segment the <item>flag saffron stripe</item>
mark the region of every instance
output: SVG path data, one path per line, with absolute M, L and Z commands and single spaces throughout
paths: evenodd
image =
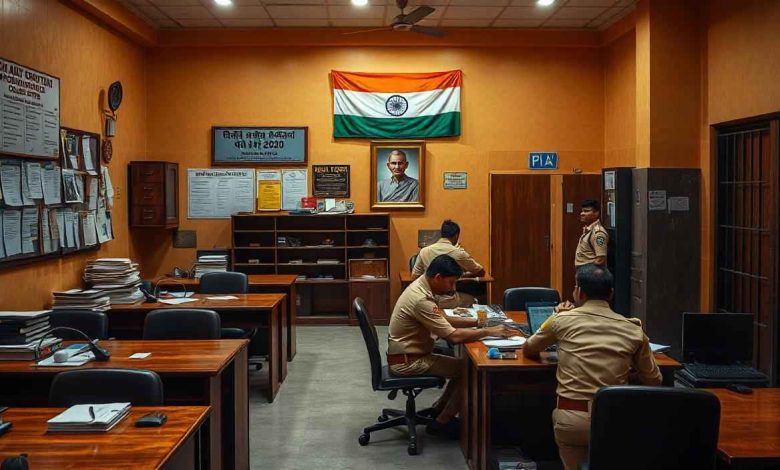
M 359 73 L 331 71 L 333 90 L 339 89 L 363 92 L 398 93 L 430 91 L 437 89 L 461 86 L 463 72 L 459 70 L 445 72 L 427 73 L 390 74 Z

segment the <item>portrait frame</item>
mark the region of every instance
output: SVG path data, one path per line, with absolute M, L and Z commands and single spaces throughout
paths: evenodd
M 420 210 L 424 209 L 425 183 L 425 140 L 384 140 L 382 141 L 371 141 L 371 159 L 370 163 L 371 171 L 371 209 L 399 209 Z M 386 165 L 388 157 L 393 150 L 401 150 L 406 154 L 408 163 L 404 176 L 417 180 L 417 200 L 381 200 L 379 190 L 385 185 L 382 181 L 391 179 L 392 175 Z M 405 191 L 401 190 L 400 196 L 404 197 L 404 192 L 409 193 L 414 192 L 409 188 Z

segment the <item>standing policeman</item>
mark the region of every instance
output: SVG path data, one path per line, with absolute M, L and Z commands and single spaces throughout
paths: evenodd
M 575 268 L 587 264 L 594 264 L 602 266 L 606 266 L 607 256 L 607 248 L 609 237 L 605 229 L 600 222 L 600 205 L 598 201 L 591 199 L 587 199 L 582 202 L 581 206 L 580 221 L 584 224 L 583 233 L 580 238 L 575 255 Z

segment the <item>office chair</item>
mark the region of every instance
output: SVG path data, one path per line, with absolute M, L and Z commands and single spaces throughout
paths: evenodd
M 715 469 L 720 413 L 720 403 L 717 396 L 702 390 L 664 387 L 630 386 L 603 387 L 595 396 L 592 406 L 592 414 L 589 459 L 587 466 L 580 467 L 590 470 L 622 470 L 628 468 L 638 470 Z
M 560 302 L 560 297 L 556 289 L 541 287 L 517 287 L 504 290 L 503 302 L 505 311 L 526 311 L 526 302 L 549 302 L 557 304 Z
M 191 339 L 221 339 L 220 329 L 221 321 L 220 317 L 215 311 L 202 309 L 187 309 L 172 308 L 154 310 L 148 313 L 145 319 L 143 331 L 143 340 Z
M 418 256 L 416 253 L 415 255 L 411 256 L 409 260 L 409 270 L 411 273 L 416 263 Z
M 64 371 L 55 375 L 50 388 L 49 399 L 49 405 L 53 407 L 67 407 L 77 404 L 92 404 L 122 402 L 129 402 L 134 406 L 158 406 L 163 404 L 163 385 L 160 376 L 153 371 L 138 369 L 99 368 Z
M 89 310 L 75 310 L 55 310 L 50 315 L 50 324 L 52 328 L 57 327 L 68 327 L 77 329 L 83 332 L 93 339 L 104 339 L 108 338 L 108 316 L 103 312 L 97 312 Z M 65 340 L 84 340 L 81 336 L 65 330 L 62 330 L 56 335 Z
M 362 335 L 366 345 L 371 367 L 371 383 L 374 391 L 389 391 L 388 399 L 394 400 L 400 390 L 407 398 L 405 411 L 393 409 L 383 409 L 377 423 L 369 427 L 364 428 L 358 439 L 359 444 L 363 446 L 368 444 L 372 432 L 399 426 L 407 426 L 409 437 L 408 451 L 409 455 L 417 455 L 418 449 L 416 426 L 429 424 L 433 419 L 423 413 L 430 410 L 422 410 L 419 414 L 416 410 L 415 398 L 425 389 L 437 387 L 441 388 L 445 384 L 445 379 L 433 376 L 398 377 L 391 375 L 388 365 L 382 365 L 376 330 L 366 311 L 362 298 L 355 298 L 354 307 L 359 323 Z

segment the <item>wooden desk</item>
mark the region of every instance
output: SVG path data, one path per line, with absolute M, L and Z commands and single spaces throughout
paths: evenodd
M 3 420 L 13 423 L 11 430 L 0 438 L 0 460 L 23 453 L 27 454 L 30 468 L 37 470 L 75 468 L 82 470 L 99 469 L 132 469 L 139 470 L 169 468 L 200 468 L 197 460 L 200 428 L 211 412 L 211 408 L 207 406 L 184 406 L 180 407 L 133 407 L 127 417 L 110 431 L 103 433 L 46 433 L 46 421 L 60 413 L 64 408 L 11 408 L 2 414 Z M 136 428 L 134 422 L 149 411 L 162 411 L 168 416 L 167 422 L 160 428 Z
M 473 278 L 465 277 L 458 280 L 456 290 L 471 293 L 476 293 L 478 297 L 482 296 L 486 300 L 488 304 L 492 303 L 490 291 L 490 285 L 496 280 L 489 274 L 478 278 Z M 406 288 L 409 284 L 415 280 L 412 276 L 410 271 L 400 271 L 399 274 L 402 290 Z
M 151 370 L 159 374 L 163 380 L 165 404 L 170 405 L 192 405 L 211 406 L 211 413 L 204 436 L 209 439 L 204 448 L 204 458 L 211 469 L 249 469 L 249 422 L 248 413 L 247 340 L 174 340 L 122 341 L 112 340 L 99 343 L 111 352 L 111 360 L 104 362 L 91 361 L 80 368 L 137 368 Z M 36 367 L 33 361 L 0 361 L 0 403 L 10 406 L 46 406 L 52 378 L 59 372 L 74 368 Z M 136 352 L 151 352 L 147 359 L 132 360 L 127 357 Z
M 780 463 L 780 388 L 756 388 L 751 395 L 743 395 L 724 389 L 708 389 L 720 399 L 721 413 L 718 448 L 719 456 L 733 468 L 776 468 Z
M 552 411 L 555 407 L 556 365 L 549 353 L 542 353 L 541 359 L 527 359 L 518 350 L 518 358 L 512 360 L 490 359 L 486 357 L 488 348 L 480 341 L 463 344 L 464 368 L 461 379 L 463 402 L 461 413 L 461 447 L 470 470 L 485 470 L 489 468 L 489 452 L 492 446 L 523 444 L 523 450 L 536 460 L 554 460 L 558 458 L 551 420 Z M 662 372 L 665 385 L 673 385 L 673 372 L 683 366 L 665 355 L 656 353 L 656 360 Z M 525 312 L 507 312 L 507 316 L 518 323 L 527 323 Z
M 237 300 L 208 300 L 215 295 L 196 294 L 190 297 L 196 301 L 175 305 L 170 305 L 158 302 L 141 302 L 129 305 L 115 305 L 107 312 L 109 316 L 109 329 L 111 336 L 121 339 L 138 339 L 142 337 L 144 320 L 148 312 L 158 309 L 185 308 L 214 310 L 220 314 L 223 327 L 258 328 L 258 335 L 264 334 L 268 347 L 268 389 L 269 401 L 273 401 L 278 393 L 282 381 L 287 377 L 287 330 L 286 307 L 287 299 L 284 294 L 232 294 Z
M 297 344 L 296 330 L 297 314 L 297 297 L 296 286 L 297 274 L 257 274 L 248 276 L 249 293 L 281 293 L 287 295 L 287 358 L 290 362 L 296 354 Z M 153 282 L 161 285 L 174 287 L 184 285 L 189 290 L 199 291 L 200 280 L 196 278 L 181 278 L 158 277 Z

